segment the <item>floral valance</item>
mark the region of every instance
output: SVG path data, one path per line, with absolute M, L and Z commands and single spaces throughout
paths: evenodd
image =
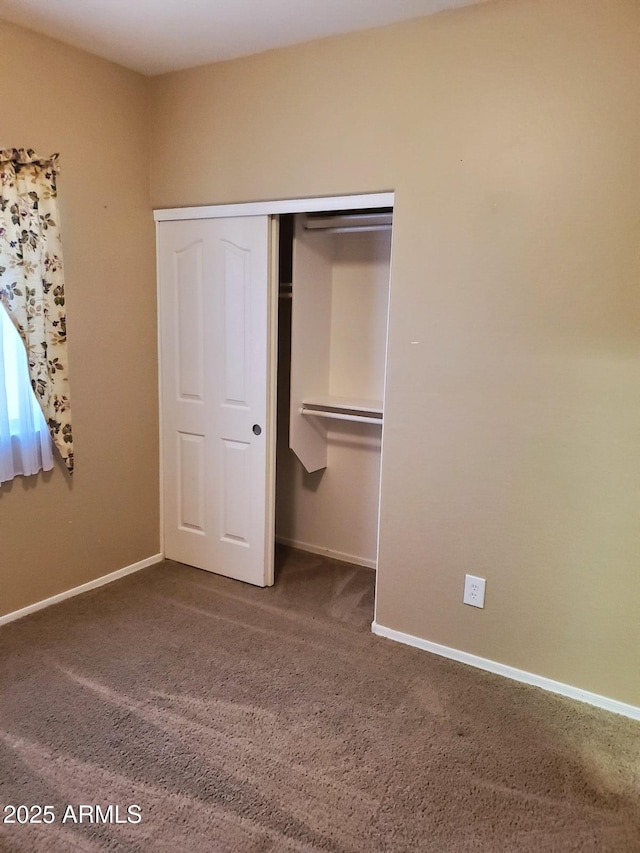
M 24 149 L 8 148 L 6 149 L 0 149 L 0 164 L 11 163 L 19 165 L 37 164 L 44 166 L 53 165 L 60 155 L 54 154 L 46 158 L 41 157 L 32 149 Z

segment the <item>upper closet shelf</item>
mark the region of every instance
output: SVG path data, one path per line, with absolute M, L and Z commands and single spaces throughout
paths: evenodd
M 383 414 L 383 401 L 330 395 L 331 396 L 322 396 L 304 397 L 300 413 L 304 415 L 364 423 L 382 424 Z
M 351 211 L 316 214 L 308 214 L 305 219 L 304 228 L 310 231 L 323 231 L 327 233 L 361 232 L 391 230 L 392 225 L 392 211 L 384 209 L 373 212 Z

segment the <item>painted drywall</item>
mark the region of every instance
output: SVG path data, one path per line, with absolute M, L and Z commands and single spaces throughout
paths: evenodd
M 377 557 L 381 435 L 380 426 L 338 422 L 321 421 L 319 426 L 327 435 L 327 467 L 310 475 L 288 446 L 288 424 L 287 371 L 281 368 L 279 390 L 279 438 L 278 445 L 276 533 L 279 539 L 364 565 L 375 566 Z M 391 232 L 320 234 L 327 247 L 328 288 L 330 292 L 330 312 L 326 332 L 329 344 L 328 383 L 323 394 L 378 400 L 383 399 L 387 327 Z M 318 323 L 318 317 L 296 312 L 296 295 L 301 287 L 316 289 L 323 284 L 297 269 L 294 262 L 293 305 L 301 347 L 294 359 L 293 370 L 304 370 L 305 345 Z M 287 327 L 286 313 L 292 302 L 283 302 L 281 306 L 281 327 Z M 286 367 L 283 352 L 279 367 Z M 304 390 L 304 374 L 301 381 Z
M 0 81 L 3 87 L 0 147 L 29 147 L 44 155 L 60 152 L 59 199 L 66 277 L 70 383 L 77 468 L 71 480 L 59 464 L 51 473 L 16 480 L 0 487 L 0 615 L 9 613 L 159 553 L 157 374 L 156 322 L 153 221 L 149 203 L 147 83 L 141 76 L 49 39 L 0 21 Z
M 332 279 L 329 391 L 332 395 L 383 400 L 384 389 L 391 250 L 391 230 L 370 232 L 336 234 L 334 240 L 334 259 Z
M 640 553 L 640 108 L 640 7 L 635 0 L 499 0 L 409 23 L 158 77 L 152 82 L 152 203 L 162 207 L 395 189 L 394 229 L 377 620 L 384 626 L 640 706 L 638 561 Z M 465 571 L 488 579 L 484 611 L 461 604 Z

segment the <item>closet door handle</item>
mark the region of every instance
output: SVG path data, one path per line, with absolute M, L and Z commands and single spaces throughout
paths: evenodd
M 262 429 L 259 424 L 254 424 L 252 428 L 253 433 L 257 436 L 261 435 Z

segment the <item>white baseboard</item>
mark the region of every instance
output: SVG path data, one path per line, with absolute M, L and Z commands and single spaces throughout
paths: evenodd
M 0 617 L 0 626 L 11 622 L 72 597 L 107 584 L 159 562 L 163 559 L 163 554 L 157 554 L 143 560 L 81 585 Z
M 341 561 L 374 569 L 376 568 L 376 561 L 366 558 L 342 552 L 279 536 L 277 536 L 275 541 L 279 544 L 316 554 L 326 556 Z
M 503 664 L 394 630 L 385 627 L 373 621 L 372 632 L 377 635 L 447 658 L 523 683 L 613 712 L 640 721 L 640 708 L 531 673 Z

